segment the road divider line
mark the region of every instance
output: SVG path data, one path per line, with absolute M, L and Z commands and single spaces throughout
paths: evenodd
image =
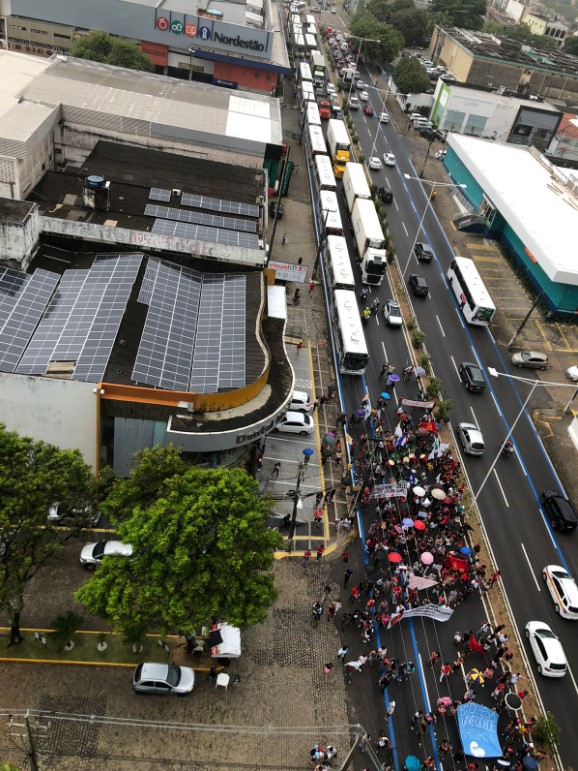
M 539 509 L 540 513 L 554 547 L 559 554 L 561 554 L 560 549 L 555 540 L 552 534 L 550 526 L 547 518 L 542 508 L 540 506 Z M 566 567 L 566 565 L 563 566 Z
M 438 315 L 436 315 L 436 319 L 438 323 L 441 333 L 444 338 L 446 337 L 445 332 L 442 325 L 441 321 Z
M 525 548 L 523 543 L 520 544 L 527 562 L 529 567 L 529 569 L 535 584 L 538 591 L 541 592 L 541 588 L 539 583 L 532 569 L 532 566 Z
M 506 506 L 509 508 L 509 503 L 504 490 L 497 473 L 495 467 L 493 471 L 493 472 L 503 497 Z
M 476 425 L 479 429 L 480 424 L 477 418 L 473 408 L 470 404 L 469 407 L 469 408 L 473 417 L 473 420 Z
M 460 379 L 458 367 L 454 358 L 453 355 L 450 355 L 450 358 L 454 367 L 456 374 L 458 377 L 458 379 Z
M 493 390 L 491 391 L 491 395 L 495 404 L 497 410 L 499 414 L 499 416 L 503 418 L 503 414 L 499 406 Z
M 402 226 L 405 232 L 407 237 L 409 237 L 409 234 L 405 226 L 405 224 L 402 220 Z

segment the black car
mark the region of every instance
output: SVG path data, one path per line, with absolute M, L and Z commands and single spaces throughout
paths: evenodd
M 424 297 L 428 296 L 429 292 L 428 284 L 426 278 L 419 274 L 411 274 L 408 282 L 411 289 L 414 295 L 420 297 Z
M 283 217 L 284 209 L 282 201 L 272 200 L 269 205 L 269 213 L 271 218 L 275 218 L 279 219 Z
M 477 364 L 469 362 L 462 362 L 459 366 L 459 374 L 465 386 L 465 388 L 471 392 L 480 393 L 485 389 L 486 385 L 485 379 L 482 370 Z
M 431 262 L 434 256 L 433 251 L 430 245 L 424 242 L 417 241 L 415 245 L 414 250 L 415 255 L 418 260 L 426 262 Z
M 540 500 L 547 516 L 550 521 L 552 528 L 568 531 L 573 531 L 577 528 L 578 522 L 578 515 L 572 504 L 561 492 L 554 490 L 545 490 L 541 495 Z
M 391 203 L 393 200 L 393 193 L 391 189 L 387 186 L 378 187 L 380 188 L 378 194 L 381 201 L 385 203 Z
M 427 127 L 422 128 L 418 129 L 419 134 L 423 137 L 429 140 L 435 138 L 434 131 Z

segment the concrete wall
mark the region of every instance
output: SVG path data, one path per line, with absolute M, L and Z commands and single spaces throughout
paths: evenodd
M 97 396 L 93 393 L 94 384 L 0 373 L 0 421 L 10 429 L 27 436 L 53 444 L 63 449 L 79 449 L 85 461 L 95 469 L 97 462 Z
M 28 267 L 36 250 L 40 227 L 40 217 L 36 205 L 33 211 L 20 222 L 1 222 L 0 227 L 0 255 L 3 260 L 16 261 L 25 271 Z

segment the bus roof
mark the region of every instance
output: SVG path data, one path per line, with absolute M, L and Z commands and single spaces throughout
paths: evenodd
M 336 290 L 334 293 L 334 305 L 337 315 L 345 352 L 367 354 L 367 348 L 360 315 L 355 294 L 356 293 L 346 290 Z
M 335 229 L 342 230 L 342 222 L 336 192 L 325 190 L 321 190 L 319 194 L 320 205 L 323 221 L 325 224 L 325 229 Z
M 468 285 L 469 290 L 475 305 L 495 309 L 495 305 L 483 281 L 475 263 L 472 259 L 461 256 L 455 256 L 455 261 Z
M 341 236 L 329 235 L 326 242 L 328 258 L 329 268 L 332 274 L 331 281 L 334 285 L 338 284 L 344 287 L 350 287 L 355 290 L 355 278 L 352 267 L 347 243 L 345 238 Z
M 307 123 L 311 126 L 321 126 L 321 120 L 318 106 L 316 102 L 307 102 L 307 110 L 306 114 L 307 118 Z
M 319 154 L 327 154 L 327 149 L 323 132 L 320 126 L 314 125 L 310 125 L 308 128 L 309 139 L 311 150 L 314 155 Z
M 315 155 L 315 165 L 321 188 L 325 187 L 326 188 L 332 187 L 334 190 L 336 187 L 336 182 L 333 170 L 333 164 L 327 155 Z

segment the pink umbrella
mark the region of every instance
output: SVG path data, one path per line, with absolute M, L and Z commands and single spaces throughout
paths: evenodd
M 402 558 L 402 557 L 399 553 L 395 552 L 389 552 L 388 557 L 389 561 L 393 563 L 397 563 L 401 562 Z
M 416 530 L 420 530 L 422 531 L 426 529 L 426 523 L 421 520 L 416 520 L 414 523 L 414 527 Z
M 449 697 L 440 697 L 437 701 L 437 706 L 440 707 L 450 707 L 453 703 L 451 698 Z
M 434 560 L 434 555 L 427 551 L 421 554 L 420 557 L 421 562 L 426 565 L 430 565 L 432 564 Z

